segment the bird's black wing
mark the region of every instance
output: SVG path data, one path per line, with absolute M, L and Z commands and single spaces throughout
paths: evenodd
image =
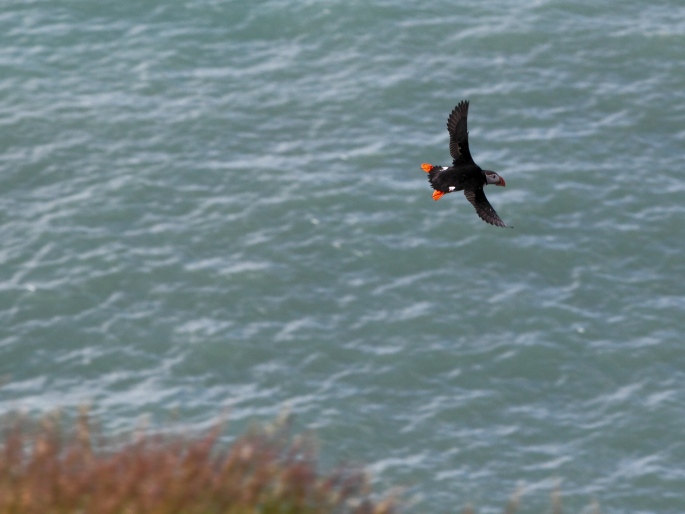
M 507 225 L 503 222 L 485 196 L 482 186 L 476 189 L 470 189 L 464 190 L 464 195 L 474 207 L 479 217 L 486 222 L 493 225 L 501 227 L 507 227 Z
M 450 135 L 450 141 L 449 146 L 454 166 L 466 164 L 474 164 L 469 149 L 468 138 L 467 121 L 469 101 L 462 101 L 453 109 L 448 118 L 447 124 L 447 128 Z

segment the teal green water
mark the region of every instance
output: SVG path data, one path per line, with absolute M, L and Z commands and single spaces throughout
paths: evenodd
M 380 489 L 399 484 L 422 512 L 454 512 L 470 502 L 481 512 L 499 512 L 519 482 L 526 485 L 522 504 L 542 513 L 559 481 L 567 512 L 579 512 L 596 498 L 604 512 L 685 512 L 685 222 L 685 7 L 679 2 L 474 2 L 246 1 L 57 2 L 8 0 L 0 12 L 0 306 L 0 412 L 24 409 L 36 413 L 88 403 L 113 431 L 133 426 L 144 413 L 161 422 L 171 411 L 187 426 L 203 427 L 228 408 L 236 428 L 291 408 L 299 428 L 316 429 L 326 462 L 365 462 Z M 446 114 L 464 98 L 470 99 L 470 149 L 479 165 L 502 173 L 508 187 L 486 189 L 490 202 L 513 231 L 485 225 L 460 193 L 434 202 L 420 163 L 449 164 Z

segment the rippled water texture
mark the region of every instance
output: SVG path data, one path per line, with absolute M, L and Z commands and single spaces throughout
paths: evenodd
M 685 253 L 685 8 L 678 2 L 450 2 L 272 1 L 32 2 L 8 0 L 0 13 L 0 360 L 0 413 L 22 408 L 37 413 L 87 403 L 114 431 L 132 426 L 146 412 L 161 423 L 171 413 L 190 426 L 204 426 L 229 407 L 234 426 L 269 419 L 290 407 L 300 428 L 316 429 L 326 462 L 366 462 L 381 488 L 402 485 L 420 512 L 454 512 L 471 501 L 482 512 L 499 512 L 520 481 L 527 484 L 523 504 L 542 513 L 558 480 L 568 512 L 577 512 L 597 498 L 604 512 L 685 512 L 685 353 L 683 349 Z M 449 164 L 445 120 L 451 108 L 469 98 L 470 149 L 477 163 L 502 174 L 508 187 L 486 189 L 491 202 L 511 231 L 481 223 L 461 193 L 434 202 L 420 163 Z

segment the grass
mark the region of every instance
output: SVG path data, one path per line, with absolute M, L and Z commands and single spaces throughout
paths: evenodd
M 193 438 L 156 434 L 137 434 L 128 442 L 115 444 L 95 435 L 91 420 L 83 412 L 73 428 L 67 430 L 58 416 L 49 416 L 38 423 L 15 419 L 5 431 L 0 448 L 0 514 L 143 514 L 389 514 L 395 511 L 397 503 L 390 497 L 373 500 L 366 475 L 359 470 L 341 469 L 325 474 L 318 471 L 312 443 L 305 437 L 292 437 L 285 426 L 251 430 L 228 445 L 220 442 L 221 425 Z
M 342 468 L 326 473 L 319 472 L 311 437 L 292 437 L 288 422 L 283 420 L 265 428 L 255 428 L 228 444 L 219 440 L 224 428 L 221 423 L 205 433 L 193 437 L 143 432 L 131 434 L 127 442 L 108 440 L 98 434 L 86 412 L 82 413 L 68 428 L 57 413 L 37 422 L 17 417 L 5 422 L 6 428 L 0 439 L 0 514 L 393 514 L 401 509 L 397 499 L 389 494 L 379 499 L 373 495 L 366 475 L 360 469 Z M 503 510 L 505 514 L 516 514 L 522 492 L 520 487 L 512 496 Z M 557 488 L 552 494 L 551 514 L 562 514 L 561 496 Z M 473 507 L 465 507 L 462 514 L 475 514 Z M 585 511 L 600 514 L 596 504 Z

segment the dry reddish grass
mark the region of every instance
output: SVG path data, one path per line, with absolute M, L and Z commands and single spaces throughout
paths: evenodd
M 84 413 L 72 430 L 65 430 L 57 417 L 47 418 L 38 423 L 16 422 L 5 432 L 0 451 L 0 514 L 139 514 L 391 514 L 395 509 L 395 502 L 390 498 L 378 501 L 371 500 L 367 478 L 361 471 L 342 470 L 323 475 L 317 469 L 314 453 L 306 438 L 293 438 L 283 429 L 251 431 L 227 446 L 219 441 L 220 427 L 194 438 L 155 434 L 138 436 L 134 442 L 113 446 L 111 442 L 96 440 L 88 417 Z

